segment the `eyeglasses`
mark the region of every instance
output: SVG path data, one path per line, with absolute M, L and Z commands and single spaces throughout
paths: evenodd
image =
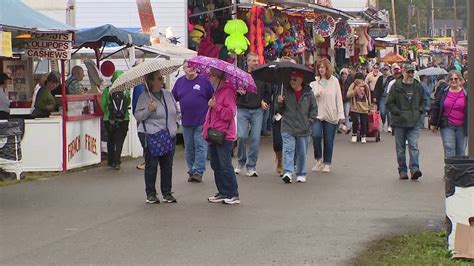
M 408 74 L 414 74 L 414 71 L 407 71 Z
M 453 81 L 457 81 L 460 79 L 458 78 L 451 78 L 448 80 Z
M 383 71 L 388 71 L 389 69 L 388 68 L 384 68 Z
M 165 79 L 162 77 L 156 77 L 155 80 L 159 80 L 162 81 Z
M 292 78 L 289 80 L 293 81 L 297 81 L 297 79 L 296 78 Z

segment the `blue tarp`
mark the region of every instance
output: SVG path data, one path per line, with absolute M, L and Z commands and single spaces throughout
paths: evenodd
M 131 32 L 121 29 L 115 27 L 109 24 L 107 24 L 102 26 L 94 28 L 76 31 L 74 47 L 78 47 L 87 46 L 98 43 L 101 47 L 102 46 L 107 43 L 116 43 L 119 45 L 124 45 L 129 46 L 134 45 L 136 46 L 151 45 L 149 36 L 145 34 Z
M 75 29 L 71 26 L 55 20 L 33 9 L 19 0 L 0 0 L 0 27 L 19 29 L 27 29 L 40 32 L 65 32 L 74 30 Z

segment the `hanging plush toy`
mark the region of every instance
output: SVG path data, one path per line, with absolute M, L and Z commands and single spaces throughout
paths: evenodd
M 258 53 L 259 59 L 259 64 L 265 64 L 264 51 L 265 43 L 264 28 L 264 24 L 263 22 L 264 18 L 264 14 L 265 8 L 258 6 L 253 6 L 251 10 L 250 23 L 250 32 L 249 36 L 250 40 L 250 51 Z
M 249 41 L 244 35 L 249 31 L 244 21 L 238 19 L 228 20 L 224 28 L 224 32 L 229 35 L 225 41 L 225 46 L 227 47 L 228 51 L 234 53 L 238 55 L 242 54 L 248 49 Z
M 194 29 L 189 33 L 189 37 L 191 38 L 191 42 L 194 47 L 200 46 L 199 45 L 201 41 L 205 36 L 205 31 L 204 26 L 196 24 L 198 25 L 194 25 Z
M 275 33 L 273 32 L 271 28 L 267 27 L 265 27 L 265 47 L 267 47 L 275 42 L 277 38 Z
M 273 10 L 268 8 L 269 9 L 265 9 L 264 14 L 264 23 L 266 27 L 269 27 L 274 26 L 275 22 L 274 19 L 274 15 Z

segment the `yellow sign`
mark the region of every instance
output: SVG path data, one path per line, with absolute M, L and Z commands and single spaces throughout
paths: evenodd
M 13 56 L 12 51 L 12 47 L 11 32 L 6 32 L 0 31 L 0 57 L 11 57 Z

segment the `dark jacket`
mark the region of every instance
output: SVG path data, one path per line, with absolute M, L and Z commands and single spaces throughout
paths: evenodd
M 403 87 L 401 78 L 395 82 L 395 83 L 389 93 L 386 102 L 386 106 L 387 110 L 391 113 L 393 127 L 404 127 L 408 128 L 413 127 L 419 127 L 420 116 L 424 111 L 426 103 L 423 90 L 420 86 L 418 81 L 414 80 L 413 87 L 414 85 L 414 92 L 410 101 L 408 95 Z
M 275 100 L 275 105 L 276 111 L 283 115 L 282 116 L 281 133 L 288 133 L 294 136 L 309 136 L 312 124 L 316 121 L 317 115 L 317 108 L 316 99 L 311 89 L 311 87 L 307 86 L 303 88 L 304 91 L 298 104 L 293 90 L 291 87 L 287 86 L 283 91 L 283 96 L 285 97 L 284 102 L 280 104 Z
M 348 76 L 345 81 L 341 81 L 343 80 L 339 78 L 339 82 L 341 90 L 343 101 L 345 103 L 351 101 L 349 100 L 351 99 L 346 96 L 349 88 L 350 86 L 353 82 L 353 77 L 349 75 Z
M 388 76 L 385 83 L 383 81 L 384 76 L 380 76 L 377 80 L 372 96 L 372 98 L 377 100 L 377 104 L 384 94 L 386 89 L 386 88 L 390 81 L 394 79 L 394 77 L 392 76 Z M 385 96 L 387 96 L 386 94 Z
M 446 87 L 441 91 L 440 90 L 439 96 L 434 102 L 431 107 L 430 114 L 430 125 L 435 126 L 438 128 L 441 126 L 441 120 L 443 116 L 444 108 L 444 102 L 446 99 L 447 95 L 449 91 L 449 87 L 450 86 Z M 468 134 L 468 97 L 467 90 L 463 88 L 463 91 L 466 97 L 466 105 L 464 119 L 464 133 L 466 137 Z
M 255 80 L 255 81 L 257 88 L 257 92 L 256 94 L 252 93 L 247 93 L 243 95 L 238 94 L 237 99 L 237 106 L 240 108 L 254 109 L 261 108 L 261 102 L 262 100 L 269 104 L 271 99 L 272 91 L 271 85 L 267 83 L 259 80 Z

